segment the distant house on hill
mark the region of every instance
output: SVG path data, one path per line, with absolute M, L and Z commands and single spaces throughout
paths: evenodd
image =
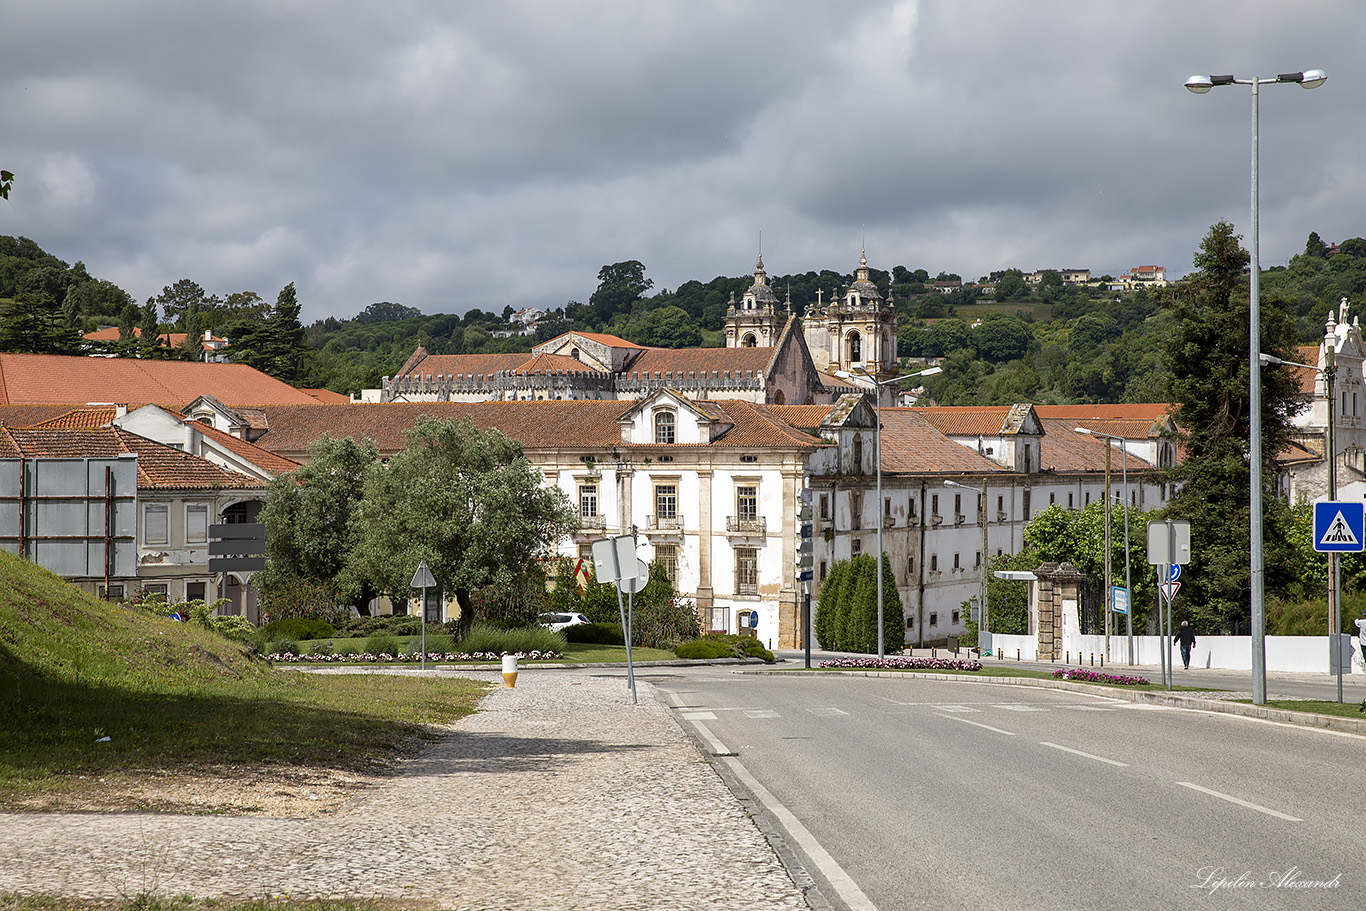
M 229 359 L 225 350 L 230 342 L 222 336 L 215 336 L 211 330 L 204 333 L 201 340 L 201 347 L 204 353 L 203 359 L 207 362 L 224 363 Z M 94 342 L 117 342 L 121 337 L 121 330 L 116 327 L 108 327 L 83 334 L 86 340 Z M 160 333 L 157 340 L 161 346 L 172 348 L 180 348 L 184 345 L 187 333 Z M 141 330 L 134 326 L 133 333 L 135 338 L 141 338 Z

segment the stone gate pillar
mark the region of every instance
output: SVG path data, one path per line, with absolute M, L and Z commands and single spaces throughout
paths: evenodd
M 1030 618 L 1032 627 L 1037 631 L 1037 652 L 1040 660 L 1061 656 L 1066 651 L 1077 651 L 1080 646 L 1079 612 L 1080 586 L 1085 577 L 1071 563 L 1044 563 L 1034 571 L 1037 580 L 1031 588 Z

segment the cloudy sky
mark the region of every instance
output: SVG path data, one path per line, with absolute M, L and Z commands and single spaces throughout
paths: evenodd
M 1263 266 L 1286 262 L 1315 230 L 1327 241 L 1366 235 L 1365 5 L 1358 0 L 906 0 L 902 2 L 783 0 L 432 0 L 203 0 L 51 0 L 6 4 L 0 25 L 0 166 L 17 174 L 10 201 L 0 201 L 0 234 L 20 235 L 145 299 L 182 277 L 219 294 L 252 289 L 268 299 L 293 280 L 307 319 L 353 316 L 373 301 L 393 300 L 430 313 L 585 302 L 602 265 L 636 258 L 659 288 L 751 271 L 760 239 L 769 273 L 854 269 L 864 242 L 871 266 L 957 272 L 970 279 L 1000 268 L 1085 267 L 1104 274 L 1153 263 L 1182 274 L 1207 227 L 1222 217 L 1249 231 L 1250 88 L 1230 85 L 1196 97 L 1181 86 L 1194 72 L 1263 77 L 1317 67 L 1330 74 L 1322 89 L 1272 85 L 1261 89 L 1261 245 Z

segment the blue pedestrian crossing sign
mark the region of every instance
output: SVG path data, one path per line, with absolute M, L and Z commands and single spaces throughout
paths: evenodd
M 1363 552 L 1364 528 L 1366 524 L 1366 503 L 1331 501 L 1314 503 L 1313 546 L 1316 552 Z

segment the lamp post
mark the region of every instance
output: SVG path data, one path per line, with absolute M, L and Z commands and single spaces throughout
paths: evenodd
M 979 494 L 981 498 L 979 502 L 979 517 L 981 528 L 981 553 L 979 561 L 979 633 L 978 646 L 980 654 L 986 654 L 991 648 L 991 643 L 988 620 L 986 568 L 988 549 L 988 514 L 987 509 L 988 483 L 985 479 Z M 977 491 L 977 488 L 950 480 L 944 480 L 946 486 Z
M 1131 667 L 1135 662 L 1133 638 L 1130 566 L 1131 562 L 1130 551 L 1129 512 L 1130 507 L 1129 492 L 1127 485 L 1127 442 L 1125 438 L 1097 432 L 1083 427 L 1075 427 L 1074 433 L 1104 438 L 1108 447 L 1111 441 L 1119 440 L 1122 454 L 1122 482 L 1125 524 L 1125 584 L 1126 630 L 1128 662 Z M 1113 590 L 1108 571 L 1110 546 L 1109 535 L 1111 508 L 1111 500 L 1107 490 L 1106 505 L 1107 553 L 1106 557 L 1107 569 L 1107 632 L 1110 626 L 1109 612 L 1113 609 Z M 1109 461 L 1109 453 L 1107 449 L 1107 468 Z
M 1266 700 L 1265 637 L 1263 551 L 1261 406 L 1260 371 L 1260 275 L 1258 221 L 1259 178 L 1258 173 L 1258 106 L 1260 85 L 1276 83 L 1296 83 L 1307 89 L 1317 88 L 1326 81 L 1327 76 L 1321 68 L 1264 78 L 1238 79 L 1231 75 L 1206 76 L 1198 74 L 1187 79 L 1184 86 L 1194 94 L 1204 94 L 1215 86 L 1237 84 L 1251 86 L 1250 306 L 1249 311 L 1250 365 L 1249 388 L 1250 535 L 1251 628 L 1252 644 L 1252 695 L 1254 704 L 1264 705 Z
M 852 373 L 836 370 L 835 375 L 845 379 L 859 374 L 874 386 L 876 419 L 875 450 L 877 505 L 877 542 L 878 554 L 876 572 L 878 658 L 885 657 L 885 646 L 882 571 L 884 514 L 883 509 L 881 475 L 882 459 L 881 387 L 906 380 L 941 374 L 942 368 L 935 366 L 913 373 L 880 380 L 863 370 Z

